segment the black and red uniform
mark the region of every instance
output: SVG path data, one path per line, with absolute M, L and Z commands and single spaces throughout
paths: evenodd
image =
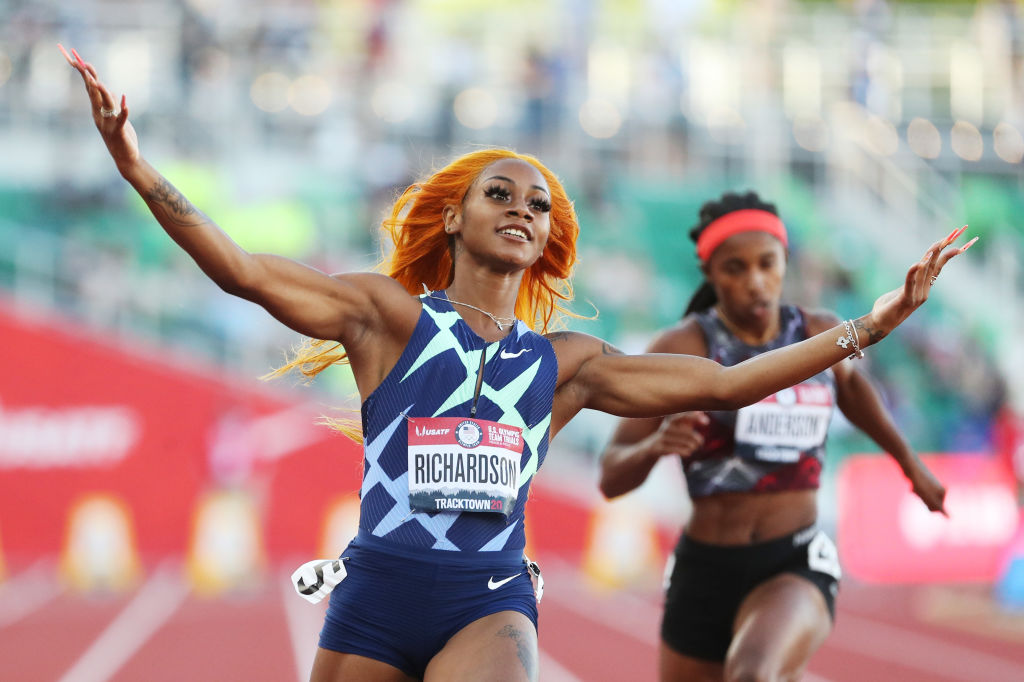
M 737 411 L 708 411 L 709 424 L 701 429 L 705 439 L 703 447 L 682 460 L 689 492 L 694 499 L 727 493 L 764 493 L 818 488 L 826 438 L 836 403 L 835 379 L 831 369 Z M 820 588 L 832 617 L 840 572 L 835 546 L 825 533 L 813 525 L 783 537 L 749 545 L 725 546 L 697 542 L 683 533 L 667 568 L 668 582 L 661 637 L 668 646 L 681 654 L 712 661 L 724 661 L 730 643 L 734 618 L 743 600 L 758 584 L 787 571 L 802 576 Z M 755 356 L 808 338 L 805 316 L 796 306 L 785 305 L 780 308 L 780 331 L 775 339 L 761 346 L 750 346 L 737 339 L 722 322 L 714 308 L 695 314 L 706 340 L 710 358 L 728 367 Z

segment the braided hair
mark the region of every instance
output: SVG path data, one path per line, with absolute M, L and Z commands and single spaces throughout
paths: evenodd
M 749 191 L 743 194 L 732 192 L 726 192 L 718 199 L 705 202 L 699 210 L 699 221 L 689 232 L 690 238 L 695 244 L 703 231 L 714 221 L 732 212 L 745 209 L 756 209 L 779 215 L 775 205 L 762 200 L 756 192 Z M 714 289 L 710 282 L 705 278 L 691 298 L 684 312 L 683 317 L 696 312 L 701 312 L 713 306 L 718 300 Z

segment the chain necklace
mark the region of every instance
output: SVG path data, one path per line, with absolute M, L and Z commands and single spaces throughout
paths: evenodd
M 500 317 L 480 308 L 470 304 L 448 298 L 447 293 L 445 298 L 435 296 L 427 287 L 424 282 L 423 287 L 426 296 L 433 299 L 447 301 L 452 304 L 455 304 L 467 307 L 477 311 L 485 315 L 495 323 L 499 331 L 505 331 L 506 328 L 511 328 L 515 323 L 516 317 Z

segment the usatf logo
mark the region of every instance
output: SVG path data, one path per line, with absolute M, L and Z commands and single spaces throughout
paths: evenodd
M 477 446 L 482 442 L 483 432 L 481 428 L 476 422 L 470 420 L 466 420 L 459 423 L 456 429 L 456 439 L 460 445 L 466 448 L 473 448 Z

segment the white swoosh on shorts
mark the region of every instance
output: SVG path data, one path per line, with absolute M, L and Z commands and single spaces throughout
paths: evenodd
M 522 354 L 529 351 L 533 349 L 521 349 L 515 353 L 511 353 L 504 350 L 500 351 L 500 357 L 503 359 L 510 359 L 518 357 Z
M 522 573 L 518 573 L 514 575 L 503 579 L 498 581 L 494 580 L 493 576 L 489 579 L 488 584 L 488 589 L 493 590 L 498 588 L 519 576 Z

